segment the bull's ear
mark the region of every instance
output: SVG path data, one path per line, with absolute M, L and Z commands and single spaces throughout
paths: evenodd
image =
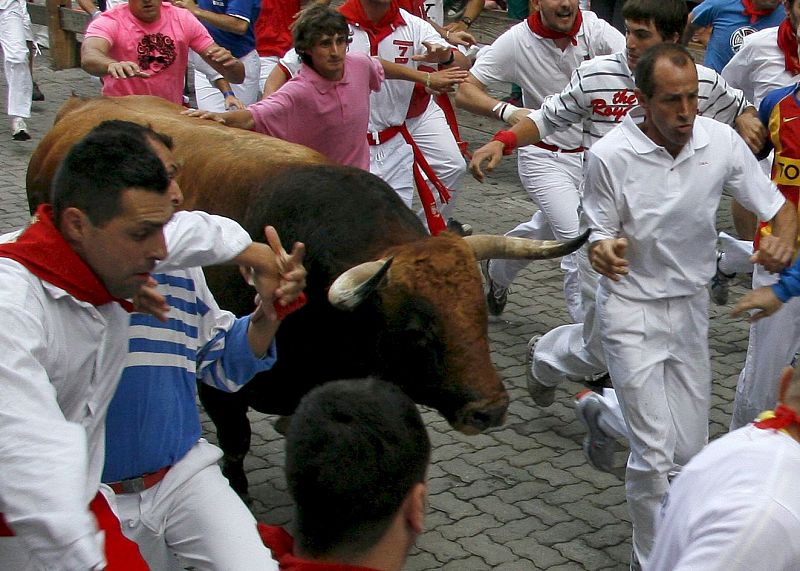
M 331 286 L 328 293 L 328 300 L 335 308 L 351 311 L 355 309 L 369 297 L 378 287 L 386 275 L 393 260 L 393 256 L 381 260 L 366 262 L 349 269 L 338 277 Z

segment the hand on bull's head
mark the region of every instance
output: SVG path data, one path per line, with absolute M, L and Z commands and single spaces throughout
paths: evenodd
M 248 282 L 255 287 L 261 299 L 260 308 L 260 313 L 273 320 L 278 318 L 276 308 L 287 307 L 298 299 L 305 287 L 306 271 L 302 263 L 305 252 L 305 246 L 301 243 L 295 243 L 290 254 L 286 251 L 275 228 L 267 225 L 264 232 L 269 246 L 255 242 L 252 246 L 255 258 L 251 266 L 242 269 L 243 274 Z

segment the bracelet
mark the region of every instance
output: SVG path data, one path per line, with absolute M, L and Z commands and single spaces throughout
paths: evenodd
M 469 28 L 473 22 L 473 19 L 465 16 L 466 17 L 463 17 L 459 20 L 462 22 Z
M 426 76 L 425 85 L 426 88 L 430 89 L 431 85 L 431 76 L 430 72 L 426 72 Z
M 232 90 L 228 90 L 222 92 L 223 97 L 235 96 L 234 92 Z
M 512 154 L 513 150 L 517 145 L 517 138 L 516 134 L 511 131 L 505 130 L 501 130 L 496 133 L 492 139 L 492 141 L 498 141 L 504 144 L 503 155 L 508 155 Z
M 446 40 L 450 41 L 449 40 L 449 38 L 450 30 L 446 30 L 445 36 L 444 36 Z
M 438 64 L 441 66 L 448 66 L 452 64 L 454 62 L 455 58 L 455 53 L 452 49 L 450 52 L 450 56 L 447 61 L 441 62 Z
M 273 305 L 277 315 L 277 319 L 280 321 L 284 320 L 287 316 L 305 306 L 307 302 L 307 297 L 303 291 L 294 301 L 287 305 L 280 305 L 277 299 Z

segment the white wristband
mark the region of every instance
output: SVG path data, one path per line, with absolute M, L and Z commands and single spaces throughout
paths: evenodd
M 501 118 L 504 122 L 508 123 L 511 117 L 514 113 L 521 108 L 515 106 L 511 104 L 507 104 L 502 110 L 501 114 Z

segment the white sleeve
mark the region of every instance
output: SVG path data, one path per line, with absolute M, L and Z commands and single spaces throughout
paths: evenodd
M 622 51 L 626 48 L 624 35 L 606 21 L 600 18 L 593 19 L 591 34 L 593 38 L 597 38 L 594 41 L 590 40 L 590 46 L 593 52 L 592 56 L 604 55 L 608 55 Z
M 616 202 L 611 174 L 607 165 L 589 150 L 587 154 L 587 160 L 585 172 L 584 194 L 582 201 L 582 210 L 580 220 L 580 227 L 581 233 L 591 227 L 590 242 L 619 237 L 621 224 Z
M 287 73 L 289 78 L 296 76 L 299 72 L 300 68 L 302 64 L 294 48 L 291 48 L 284 56 L 280 58 L 278 65 Z
M 213 86 L 213 82 L 224 77 L 194 51 L 190 50 L 189 55 L 190 63 L 194 66 L 196 70 L 205 75 L 209 82 Z
M 517 66 L 514 58 L 515 42 L 513 28 L 500 36 L 491 44 L 481 50 L 475 63 L 469 72 L 486 87 L 499 82 L 509 82 L 520 83 L 520 79 L 515 72 Z
M 167 258 L 158 264 L 155 271 L 164 273 L 173 270 L 201 266 L 215 265 L 228 262 L 253 242 L 246 231 L 235 221 L 228 218 L 199 211 L 178 211 L 164 229 L 168 253 Z
M 725 182 L 725 188 L 748 210 L 757 214 L 761 220 L 767 221 L 772 219 L 784 204 L 785 199 L 774 184 L 762 171 L 757 160 L 743 140 L 734 132 L 730 132 L 732 150 L 731 155 L 732 168 L 729 176 Z
M 753 50 L 748 48 L 746 40 L 744 44 L 734 55 L 724 67 L 721 74 L 731 87 L 742 90 L 746 98 L 750 101 L 754 101 L 754 87 L 751 79 L 752 59 Z
M 5 357 L 0 361 L 0 455 L 2 459 L 2 478 L 0 482 L 0 509 L 8 525 L 36 561 L 36 569 L 88 570 L 100 566 L 105 562 L 94 518 L 88 510 L 87 492 L 88 448 L 85 429 L 79 424 L 66 420 L 59 405 L 55 389 L 41 360 L 52 348 L 46 332 L 46 310 L 33 292 L 24 296 L 32 302 L 30 308 L 21 306 L 17 301 L 31 287 L 28 281 L 16 278 L 13 272 L 3 272 L 3 285 L 0 291 L 0 307 L 4 326 L 0 330 L 0 343 Z

